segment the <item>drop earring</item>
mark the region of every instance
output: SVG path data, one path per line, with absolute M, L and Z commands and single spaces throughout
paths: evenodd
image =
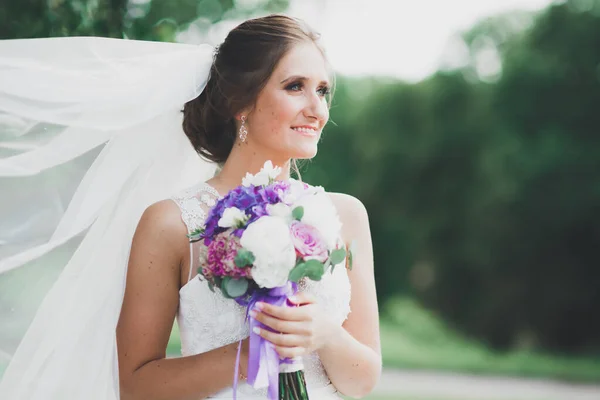
M 239 137 L 242 143 L 246 142 L 248 131 L 245 125 L 246 117 L 247 116 L 241 116 L 241 125 L 239 129 Z

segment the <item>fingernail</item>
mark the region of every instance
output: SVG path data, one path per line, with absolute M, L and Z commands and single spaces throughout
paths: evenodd
M 260 310 L 262 310 L 264 308 L 264 304 L 261 302 L 257 302 L 255 305 L 256 308 Z
M 253 310 L 252 309 L 249 313 L 252 318 L 255 318 L 257 316 L 257 312 Z
M 253 327 L 253 332 L 258 335 L 260 334 L 260 328 L 256 327 Z
M 289 300 L 295 303 L 297 302 L 297 297 L 295 296 L 291 296 L 290 295 Z

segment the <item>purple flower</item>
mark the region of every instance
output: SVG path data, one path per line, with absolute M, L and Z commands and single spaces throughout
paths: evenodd
M 311 226 L 298 221 L 293 221 L 290 227 L 290 232 L 292 237 L 292 241 L 298 255 L 305 260 L 314 259 L 324 263 L 327 259 L 328 255 L 327 247 L 321 235 L 317 229 Z
M 239 238 L 234 235 L 232 235 L 230 231 L 226 231 L 216 236 L 215 236 L 209 245 L 202 248 L 200 255 L 203 276 L 207 279 L 213 281 L 215 277 L 221 277 L 228 276 L 237 278 L 250 276 L 250 267 L 244 268 L 238 268 L 235 264 L 235 258 L 239 249 L 242 247 Z
M 209 246 L 214 237 L 222 232 L 226 229 L 218 226 L 218 222 L 223 215 L 225 208 L 235 207 L 242 211 L 249 216 L 246 226 L 252 223 L 261 217 L 267 215 L 266 206 L 269 204 L 275 204 L 282 201 L 282 197 L 289 188 L 289 182 L 277 181 L 272 184 L 264 186 L 239 186 L 229 192 L 221 199 L 217 203 L 209 212 L 205 221 L 205 230 L 203 236 L 205 245 Z M 234 235 L 240 237 L 246 227 L 235 230 Z

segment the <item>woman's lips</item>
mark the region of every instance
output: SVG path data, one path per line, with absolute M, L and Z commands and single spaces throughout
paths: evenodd
M 319 131 L 316 129 L 308 127 L 306 127 L 300 126 L 302 127 L 293 127 L 292 130 L 305 136 L 314 137 L 318 135 Z

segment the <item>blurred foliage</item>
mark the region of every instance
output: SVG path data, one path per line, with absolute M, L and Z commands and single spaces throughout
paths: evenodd
M 420 83 L 410 84 L 382 78 L 340 78 L 331 113 L 333 123 L 328 126 L 319 153 L 303 177 L 332 191 L 351 193 L 361 199 L 369 210 L 376 262 L 376 278 L 381 305 L 397 294 L 414 296 L 448 322 L 450 326 L 499 348 L 515 347 L 524 351 L 539 348 L 576 352 L 600 350 L 600 320 L 594 317 L 599 306 L 600 258 L 594 246 L 600 242 L 600 112 L 600 0 L 570 0 L 552 6 L 538 14 L 512 13 L 484 20 L 461 38 L 468 53 L 466 63 L 458 69 L 441 71 Z M 288 0 L 55 0 L 41 1 L 23 0 L 4 3 L 0 10 L 0 38 L 89 35 L 170 41 L 189 29 L 205 34 L 216 23 L 263 13 L 284 11 Z
M 332 190 L 351 193 L 362 199 L 369 211 L 375 252 L 377 285 L 381 302 L 400 292 L 416 296 L 457 328 L 496 347 L 540 348 L 584 352 L 597 351 L 600 346 L 600 320 L 595 316 L 600 305 L 600 256 L 595 246 L 600 243 L 600 112 L 600 1 L 571 1 L 553 6 L 531 19 L 530 26 L 499 34 L 509 17 L 484 21 L 464 36 L 472 57 L 484 43 L 492 44 L 502 64 L 499 76 L 479 76 L 475 57 L 462 69 L 440 72 L 425 81 L 413 85 L 374 79 L 341 79 L 330 115 L 335 124 L 328 127 L 319 154 L 305 175 Z
M 587 356 L 578 357 L 559 355 L 546 352 L 523 350 L 517 349 L 505 352 L 495 351 L 477 341 L 458 334 L 441 321 L 436 313 L 426 309 L 412 299 L 397 297 L 387 303 L 385 309 L 385 316 L 381 321 L 381 330 L 382 352 L 384 365 L 389 367 L 444 370 L 477 374 L 509 375 L 527 377 L 543 377 L 552 379 L 587 382 L 600 382 L 600 358 Z
M 177 33 L 186 30 L 191 23 L 201 32 L 206 32 L 213 23 L 229 19 L 240 19 L 254 15 L 258 12 L 281 12 L 287 9 L 289 0 L 250 0 L 244 1 L 222 0 L 46 0 L 5 1 L 0 8 L 0 39 L 70 36 L 95 36 L 164 41 L 174 41 Z

